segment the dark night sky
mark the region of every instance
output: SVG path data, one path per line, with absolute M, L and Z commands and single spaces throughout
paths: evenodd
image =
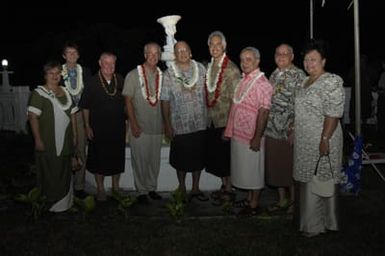
M 115 5 L 112 1 L 96 4 L 87 8 L 78 8 L 76 2 L 62 2 L 60 7 L 49 5 L 18 8 L 5 7 L 4 12 L 5 16 L 0 45 L 0 58 L 7 58 L 14 73 L 11 77 L 11 84 L 16 85 L 35 85 L 41 82 L 41 67 L 47 60 L 56 59 L 62 61 L 61 50 L 65 40 L 76 40 L 81 48 L 81 63 L 96 71 L 98 55 L 105 50 L 110 50 L 116 53 L 118 57 L 117 70 L 123 75 L 143 61 L 142 50 L 144 43 L 150 40 L 164 45 L 165 34 L 162 26 L 156 22 L 157 18 L 167 15 L 176 14 L 183 16 L 177 25 L 176 40 L 186 40 L 191 46 L 194 60 L 210 59 L 207 47 L 207 37 L 210 32 L 220 29 L 226 35 L 228 43 L 228 54 L 237 64 L 240 50 L 247 46 L 256 46 L 261 52 L 261 69 L 269 75 L 274 67 L 273 59 L 274 49 L 280 42 L 288 42 L 294 46 L 296 53 L 296 64 L 302 66 L 300 51 L 310 32 L 309 17 L 309 0 L 281 1 L 253 1 L 253 9 L 245 3 L 236 6 L 228 5 L 217 2 L 205 2 L 208 6 L 199 2 L 195 2 L 163 5 L 147 2 L 140 8 L 131 9 L 131 15 L 126 5 L 131 3 Z M 326 0 L 325 7 L 321 7 L 321 0 L 315 0 L 314 21 L 314 37 L 328 40 L 331 47 L 331 54 L 328 59 L 328 67 L 330 71 L 343 74 L 353 64 L 354 52 L 353 7 L 347 10 L 350 0 Z M 385 55 L 385 42 L 383 33 L 385 24 L 381 21 L 385 12 L 378 7 L 378 1 L 360 1 L 361 51 L 377 61 Z M 211 6 L 217 4 L 216 8 Z

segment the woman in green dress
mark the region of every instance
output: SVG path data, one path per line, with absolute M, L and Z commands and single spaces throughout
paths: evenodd
M 71 158 L 73 154 L 74 145 L 76 145 L 76 126 L 75 113 L 79 110 L 73 103 L 70 95 L 66 89 L 59 85 L 61 74 L 61 66 L 59 62 L 48 62 L 43 69 L 44 73 L 45 85 L 37 87 L 31 94 L 28 105 L 28 116 L 35 144 L 35 154 L 37 170 L 37 185 L 43 195 L 47 197 L 47 201 L 49 205 L 49 211 L 56 212 L 64 211 L 70 208 L 73 202 L 72 187 L 71 176 L 72 178 Z

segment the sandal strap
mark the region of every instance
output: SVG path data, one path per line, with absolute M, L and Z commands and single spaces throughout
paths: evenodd
M 218 191 L 214 191 L 210 194 L 211 198 L 213 198 L 215 200 L 219 199 L 221 196 L 223 192 L 220 190 L 216 190 Z
M 248 206 L 249 206 L 249 201 L 247 199 L 244 199 L 236 201 L 233 202 L 233 206 L 237 208 L 244 208 Z

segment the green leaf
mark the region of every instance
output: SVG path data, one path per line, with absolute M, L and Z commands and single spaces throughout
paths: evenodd
M 95 208 L 95 201 L 94 197 L 89 195 L 90 196 L 88 196 L 83 200 L 84 204 L 84 210 L 87 214 L 88 213 L 92 212 Z
M 29 199 L 26 194 L 19 194 L 15 196 L 15 200 L 19 202 L 25 203 L 29 202 Z
M 30 200 L 35 201 L 37 201 L 39 198 L 41 194 L 40 189 L 39 190 L 36 186 L 35 188 L 31 189 L 28 194 L 28 198 L 29 196 Z
M 84 204 L 83 200 L 77 197 L 74 197 L 74 203 L 75 205 L 80 207 L 83 208 L 83 204 Z

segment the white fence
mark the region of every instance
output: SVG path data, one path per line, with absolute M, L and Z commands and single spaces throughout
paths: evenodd
M 0 89 L 0 130 L 6 130 L 27 133 L 27 105 L 30 92 L 29 86 L 14 86 L 6 87 L 2 86 Z

